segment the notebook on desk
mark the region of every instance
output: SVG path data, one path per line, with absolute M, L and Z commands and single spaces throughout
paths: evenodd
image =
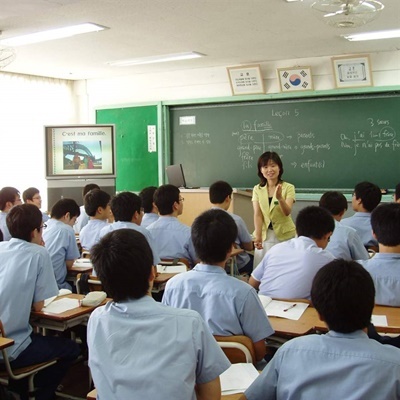
M 259 294 L 260 300 L 268 316 L 272 316 L 284 318 L 294 320 L 299 320 L 302 315 L 306 309 L 310 305 L 306 303 L 294 301 L 284 301 L 274 300 L 267 296 Z

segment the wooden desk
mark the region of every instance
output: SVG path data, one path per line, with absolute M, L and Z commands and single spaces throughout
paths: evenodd
M 400 307 L 395 307 L 376 305 L 373 310 L 372 314 L 377 315 L 386 315 L 388 323 L 388 326 L 375 326 L 377 332 L 386 333 L 400 333 Z M 315 329 L 322 332 L 327 332 L 328 329 L 324 322 L 319 320 L 318 316 L 316 316 L 315 325 Z
M 0 350 L 2 350 L 13 345 L 15 340 L 7 338 L 3 337 L 0 337 Z
M 307 334 L 314 333 L 316 324 L 319 319 L 317 312 L 313 307 L 309 306 L 302 315 L 299 320 L 292 320 L 278 317 L 274 317 L 270 316 L 268 318 L 274 330 L 276 335 L 280 335 L 292 337 L 302 336 Z
M 30 321 L 33 326 L 45 329 L 50 329 L 59 331 L 63 331 L 74 326 L 87 322 L 90 314 L 96 307 L 87 307 L 81 306 L 58 314 L 48 312 L 45 309 L 37 312 L 32 310 Z M 85 296 L 78 294 L 69 294 L 61 297 L 53 301 L 56 301 L 65 298 L 69 298 L 82 300 Z M 103 304 L 110 299 L 106 299 L 102 304 Z
M 239 394 L 222 395 L 221 399 L 224 400 L 238 400 L 240 397 L 242 393 L 237 393 Z M 94 388 L 87 396 L 87 400 L 96 400 L 97 392 L 96 388 L 95 390 Z

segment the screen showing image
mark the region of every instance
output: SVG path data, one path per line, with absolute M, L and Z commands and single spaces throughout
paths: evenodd
M 47 162 L 47 178 L 74 177 L 97 176 L 110 177 L 115 176 L 114 129 L 114 125 L 92 125 L 90 126 L 61 126 L 45 127 Z

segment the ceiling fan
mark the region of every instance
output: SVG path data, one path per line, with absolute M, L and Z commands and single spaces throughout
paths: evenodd
M 331 26 L 339 28 L 351 28 L 361 26 L 373 20 L 377 17 L 384 6 L 379 0 L 317 0 L 310 6 L 315 10 L 322 12 L 323 20 Z

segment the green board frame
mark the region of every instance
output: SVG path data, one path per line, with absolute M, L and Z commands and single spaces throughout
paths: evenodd
M 156 152 L 148 152 L 148 136 L 147 132 L 148 126 L 156 126 L 156 133 L 158 128 L 158 113 L 156 104 L 148 106 L 144 106 L 117 108 L 96 110 L 96 123 L 101 124 L 111 123 L 116 125 L 116 168 L 117 172 L 116 181 L 116 191 L 139 191 L 148 186 L 158 186 L 158 145 Z

